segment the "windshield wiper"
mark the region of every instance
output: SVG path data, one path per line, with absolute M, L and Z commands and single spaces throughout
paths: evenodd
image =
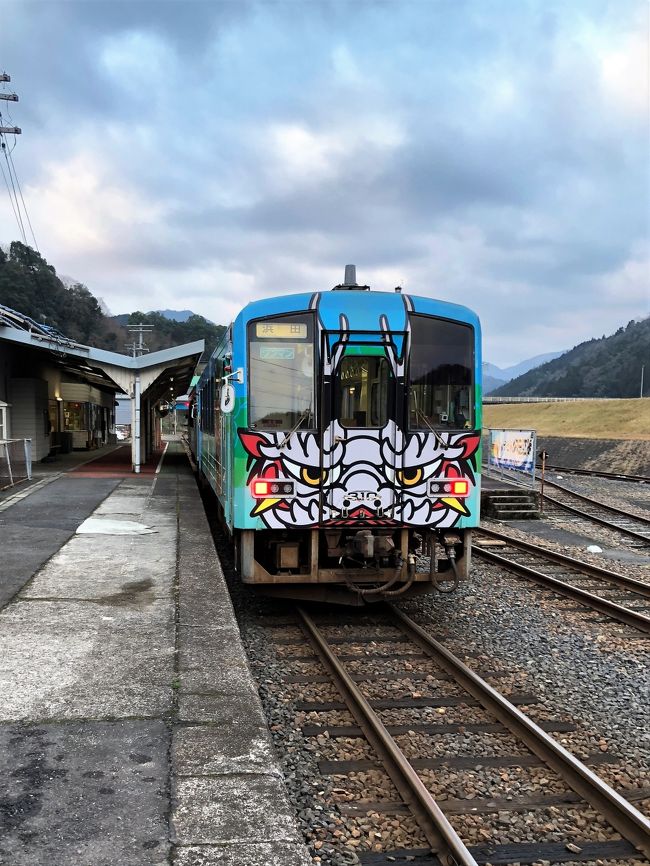
M 420 410 L 417 404 L 417 395 L 414 391 L 412 394 L 413 398 L 414 407 L 416 415 L 429 429 L 433 433 L 437 443 L 441 448 L 445 448 L 446 444 L 436 429 L 432 426 L 427 417 L 422 410 Z
M 301 414 L 293 428 L 288 432 L 283 440 L 278 447 L 283 449 L 287 444 L 290 438 L 298 429 L 305 420 L 310 417 L 312 413 L 311 403 Z

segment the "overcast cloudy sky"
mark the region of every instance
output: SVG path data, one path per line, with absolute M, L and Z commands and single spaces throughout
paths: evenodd
M 608 333 L 649 311 L 649 8 L 645 0 L 383 0 L 263 2 L 0 1 L 0 65 L 13 79 L 4 89 L 19 93 L 20 103 L 0 103 L 4 118 L 23 128 L 12 153 L 41 252 L 60 274 L 82 281 L 116 313 L 148 308 L 187 308 L 225 324 L 246 301 L 270 294 L 329 288 L 341 280 L 345 263 L 356 262 L 360 281 L 463 303 L 478 311 L 484 326 L 485 359 L 502 366 Z M 8 194 L 0 186 L 0 243 L 19 238 Z

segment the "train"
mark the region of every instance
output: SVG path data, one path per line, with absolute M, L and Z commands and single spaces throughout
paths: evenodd
M 197 382 L 189 421 L 191 446 L 200 483 L 211 490 L 218 517 L 232 543 L 238 579 L 266 595 L 359 605 L 431 591 L 451 592 L 470 573 L 472 529 L 479 524 L 481 469 L 481 334 L 479 317 L 463 305 L 408 294 L 399 287 L 382 292 L 357 284 L 355 266 L 346 266 L 344 282 L 329 290 L 270 297 L 247 304 L 228 327 Z

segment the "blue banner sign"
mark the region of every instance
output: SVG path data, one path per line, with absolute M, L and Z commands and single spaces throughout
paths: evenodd
M 488 465 L 502 469 L 514 470 L 527 473 L 534 474 L 534 470 L 536 454 L 536 431 L 526 430 L 499 430 L 489 429 L 489 450 Z

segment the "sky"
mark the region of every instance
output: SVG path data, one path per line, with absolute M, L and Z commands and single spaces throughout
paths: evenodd
M 650 234 L 649 5 L 643 0 L 295 0 L 248 2 L 102 0 L 0 0 L 0 69 L 12 76 L 0 89 L 19 94 L 19 103 L 0 101 L 4 125 L 20 126 L 21 136 L 6 136 L 40 251 L 59 274 L 83 283 L 115 314 L 140 309 L 190 309 L 218 323 L 228 323 L 247 301 L 277 294 L 328 289 L 342 281 L 344 264 L 356 263 L 359 283 L 461 303 L 475 310 L 483 321 L 484 359 L 503 367 L 542 353 L 564 350 L 650 313 Z M 21 238 L 4 183 L 0 187 L 0 244 Z

